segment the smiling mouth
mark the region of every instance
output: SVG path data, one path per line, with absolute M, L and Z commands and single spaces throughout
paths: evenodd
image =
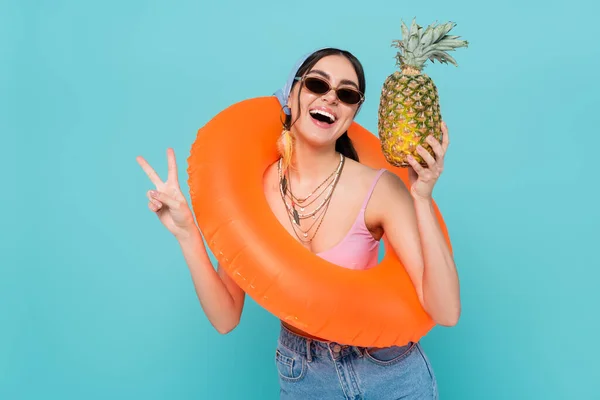
M 326 123 L 330 125 L 334 123 L 336 119 L 335 116 L 331 114 L 321 110 L 311 110 L 310 113 L 311 117 L 316 120 L 320 122 Z

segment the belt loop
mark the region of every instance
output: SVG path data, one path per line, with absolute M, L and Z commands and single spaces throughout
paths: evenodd
M 363 354 L 360 347 L 354 346 L 352 346 L 353 351 L 355 352 L 358 357 L 363 357 Z
M 312 358 L 311 347 L 312 340 L 310 339 L 306 339 L 306 348 L 307 358 L 307 362 L 312 362 Z

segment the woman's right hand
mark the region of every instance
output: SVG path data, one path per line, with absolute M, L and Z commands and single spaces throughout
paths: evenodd
M 168 175 L 167 179 L 164 183 L 155 171 L 143 157 L 139 156 L 136 159 L 151 181 L 155 186 L 155 190 L 149 190 L 147 194 L 149 201 L 148 206 L 151 211 L 155 212 L 162 224 L 178 239 L 184 237 L 188 236 L 197 228 L 195 224 L 193 215 L 179 186 L 176 161 L 173 149 L 167 149 L 168 169 Z

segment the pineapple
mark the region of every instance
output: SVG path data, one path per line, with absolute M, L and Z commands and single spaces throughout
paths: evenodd
M 394 166 L 405 167 L 409 166 L 406 158 L 410 153 L 423 167 L 428 165 L 415 149 L 419 143 L 435 158 L 435 153 L 425 140 L 428 135 L 432 135 L 438 140 L 442 140 L 441 124 L 442 120 L 437 89 L 430 77 L 422 73 L 427 59 L 445 64 L 449 62 L 456 66 L 456 61 L 445 52 L 461 47 L 467 47 L 469 42 L 458 40 L 459 36 L 448 36 L 449 31 L 457 24 L 450 22 L 439 25 L 432 24 L 424 30 L 413 19 L 410 29 L 402 22 L 402 41 L 395 40 L 392 45 L 400 50 L 396 55 L 397 63 L 401 70 L 395 72 L 386 78 L 381 93 L 378 117 L 378 130 L 382 151 L 388 163 Z

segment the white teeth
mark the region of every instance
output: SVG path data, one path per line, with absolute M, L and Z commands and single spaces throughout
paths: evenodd
M 310 113 L 313 114 L 318 114 L 323 115 L 329 118 L 332 123 L 335 122 L 335 116 L 322 110 L 318 110 L 311 110 Z

